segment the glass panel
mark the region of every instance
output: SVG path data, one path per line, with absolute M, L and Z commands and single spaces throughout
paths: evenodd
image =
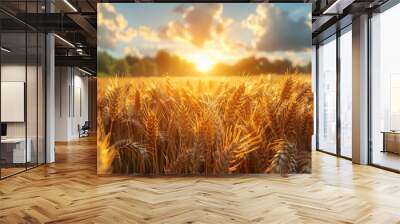
M 400 5 L 397 5 L 392 8 L 380 14 L 375 15 L 372 19 L 372 56 L 372 78 L 371 82 L 372 88 L 372 111 L 371 115 L 372 125 L 372 163 L 393 169 L 400 170 L 400 108 L 398 97 L 400 94 L 400 64 L 398 58 L 398 52 L 400 52 L 400 43 L 399 45 L 400 33 L 393 27 L 397 27 L 400 20 Z
M 30 162 L 27 163 L 27 167 L 29 168 L 37 166 L 38 160 L 38 140 L 37 136 L 38 130 L 38 69 L 38 34 L 36 30 L 32 30 L 28 29 L 27 32 L 27 85 L 26 101 L 27 105 L 27 141 L 28 147 L 27 149 L 31 151 L 30 156 Z M 27 7 L 26 12 L 30 14 L 39 12 L 37 0 L 31 2 L 27 2 Z M 39 17 L 35 16 L 30 19 L 32 20 L 37 20 Z M 31 21 L 36 22 L 38 21 Z
M 2 178 L 16 173 L 45 162 L 45 76 L 44 72 L 45 58 L 45 35 L 29 28 L 26 24 L 5 14 L 0 11 L 0 34 L 1 56 L 0 60 L 1 70 L 1 106 L 2 140 L 0 146 L 0 177 Z M 45 0 L 39 1 L 0 1 L 0 7 L 14 15 L 20 16 L 22 20 L 31 18 L 23 17 L 24 13 L 43 13 L 45 10 Z M 33 19 L 38 18 L 34 16 Z
M 336 42 L 335 37 L 332 37 L 331 40 L 324 44 L 319 46 L 318 51 L 318 87 L 319 91 L 318 96 L 318 149 L 332 153 L 336 153 Z
M 341 35 L 340 40 L 340 104 L 340 109 L 341 131 L 341 155 L 347 157 L 352 158 L 352 34 L 351 29 L 349 31 Z
M 40 33 L 39 32 L 38 39 L 39 37 L 38 46 L 38 163 L 41 164 L 45 163 L 45 106 L 45 62 L 46 58 L 45 49 L 45 35 Z
M 26 32 L 3 32 L 1 35 L 1 43 L 4 50 L 1 50 L 2 55 L 1 60 L 1 118 L 2 130 L 1 151 L 1 169 L 2 177 L 8 176 L 25 170 L 26 161 L 30 162 L 31 156 L 30 147 L 26 143 L 25 95 L 26 87 Z M 28 146 L 28 150 L 25 149 Z
M 28 164 L 28 168 L 32 167 L 37 165 L 38 155 L 38 145 L 37 141 L 38 123 L 38 118 L 37 120 L 38 112 L 37 102 L 38 94 L 37 82 L 38 76 L 38 69 L 37 65 L 38 61 L 37 53 L 38 37 L 36 32 L 27 32 L 28 44 L 28 53 L 27 57 L 28 61 L 27 66 L 27 93 L 26 97 L 27 105 L 27 135 L 28 151 L 30 147 L 30 160 Z

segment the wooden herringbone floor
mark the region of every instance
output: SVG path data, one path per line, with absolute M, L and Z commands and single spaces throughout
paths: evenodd
M 198 177 L 166 178 L 110 177 L 96 177 L 96 152 L 94 138 L 68 144 L 57 145 L 57 163 L 40 167 L 22 174 L 0 181 L 0 223 L 171 223 L 379 223 L 400 223 L 400 175 L 366 166 L 353 165 L 348 161 L 317 152 L 313 154 L 313 175 L 293 175 L 287 178 L 272 175 L 213 178 Z

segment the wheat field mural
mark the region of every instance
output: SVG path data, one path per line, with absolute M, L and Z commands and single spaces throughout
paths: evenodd
M 102 173 L 171 174 L 198 174 L 213 175 L 233 173 L 279 173 L 283 175 L 295 172 L 311 172 L 311 136 L 313 132 L 313 101 L 309 79 L 304 76 L 288 76 L 273 78 L 269 76 L 252 77 L 195 79 L 176 78 L 172 80 L 168 78 L 130 78 L 103 78 L 98 80 L 98 132 L 99 168 Z
M 299 4 L 294 8 L 291 4 L 243 3 L 234 4 L 222 3 L 198 3 L 138 4 L 100 3 L 98 7 L 98 38 L 97 61 L 98 83 L 97 102 L 98 174 L 153 175 L 193 175 L 218 176 L 232 174 L 276 173 L 285 176 L 294 173 L 311 173 L 311 145 L 313 130 L 313 95 L 311 87 L 311 9 L 308 4 Z

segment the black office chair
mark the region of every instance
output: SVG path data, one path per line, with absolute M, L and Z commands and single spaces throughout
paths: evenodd
M 84 137 L 90 136 L 89 135 L 90 125 L 89 121 L 85 121 L 84 125 L 81 128 L 79 124 L 78 126 L 79 134 L 79 138 Z

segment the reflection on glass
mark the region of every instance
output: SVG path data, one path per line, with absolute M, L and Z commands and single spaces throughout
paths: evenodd
M 341 132 L 341 155 L 350 158 L 352 157 L 352 33 L 350 29 L 348 32 L 342 34 L 340 38 L 340 110 Z
M 391 130 L 400 130 L 400 103 L 399 99 L 400 91 L 400 74 L 391 74 L 390 85 L 390 124 Z
M 400 34 L 398 30 L 393 28 L 398 26 L 398 21 L 400 21 L 400 5 L 397 5 L 382 13 L 375 15 L 372 19 L 372 50 L 375 54 L 372 54 L 372 78 L 371 82 L 372 88 L 372 95 L 371 106 L 372 110 L 371 114 L 372 126 L 372 163 L 393 169 L 400 170 L 400 107 L 399 103 L 400 85 L 400 66 L 398 54 L 400 51 L 400 43 L 399 45 Z
M 327 152 L 336 153 L 336 41 L 334 37 L 325 44 L 319 46 L 318 51 L 318 90 L 319 88 L 318 101 L 319 106 L 318 115 L 319 124 L 318 135 L 318 145 L 319 149 Z
M 10 21 L 10 23 L 0 23 L 0 34 L 1 56 L 0 60 L 1 74 L 1 116 L 2 138 L 0 146 L 0 179 L 46 162 L 45 161 L 45 72 L 44 68 L 45 62 L 45 35 L 27 27 L 24 23 L 18 21 L 0 11 L 0 18 L 4 21 Z M 45 0 L 34 1 L 0 1 L 0 7 L 5 7 L 11 12 L 21 15 L 24 13 L 45 13 Z
M 25 101 L 26 82 L 26 33 L 1 33 L 1 46 L 9 50 L 7 51 L 2 50 L 1 66 L 1 121 L 3 128 L 1 144 L 1 173 L 2 177 L 8 176 L 22 171 L 26 169 L 26 162 L 30 162 L 31 158 L 30 144 L 27 144 L 26 137 Z
M 37 99 L 38 103 L 37 107 L 38 107 L 37 115 L 38 115 L 38 133 L 37 140 L 38 154 L 37 161 L 39 165 L 45 163 L 45 72 L 44 68 L 45 66 L 45 56 L 46 58 L 45 49 L 45 35 L 39 32 L 38 37 L 38 73 L 37 80 L 38 84 L 37 88 L 38 92 L 38 97 Z
M 27 65 L 27 100 L 26 98 L 27 104 L 27 142 L 31 152 L 30 155 L 30 160 L 27 164 L 28 168 L 33 167 L 37 165 L 37 148 L 38 150 L 37 143 L 37 109 L 37 83 L 38 69 L 37 64 L 38 60 L 37 51 L 37 45 L 38 37 L 36 32 L 28 32 L 27 35 L 27 60 L 28 58 Z

